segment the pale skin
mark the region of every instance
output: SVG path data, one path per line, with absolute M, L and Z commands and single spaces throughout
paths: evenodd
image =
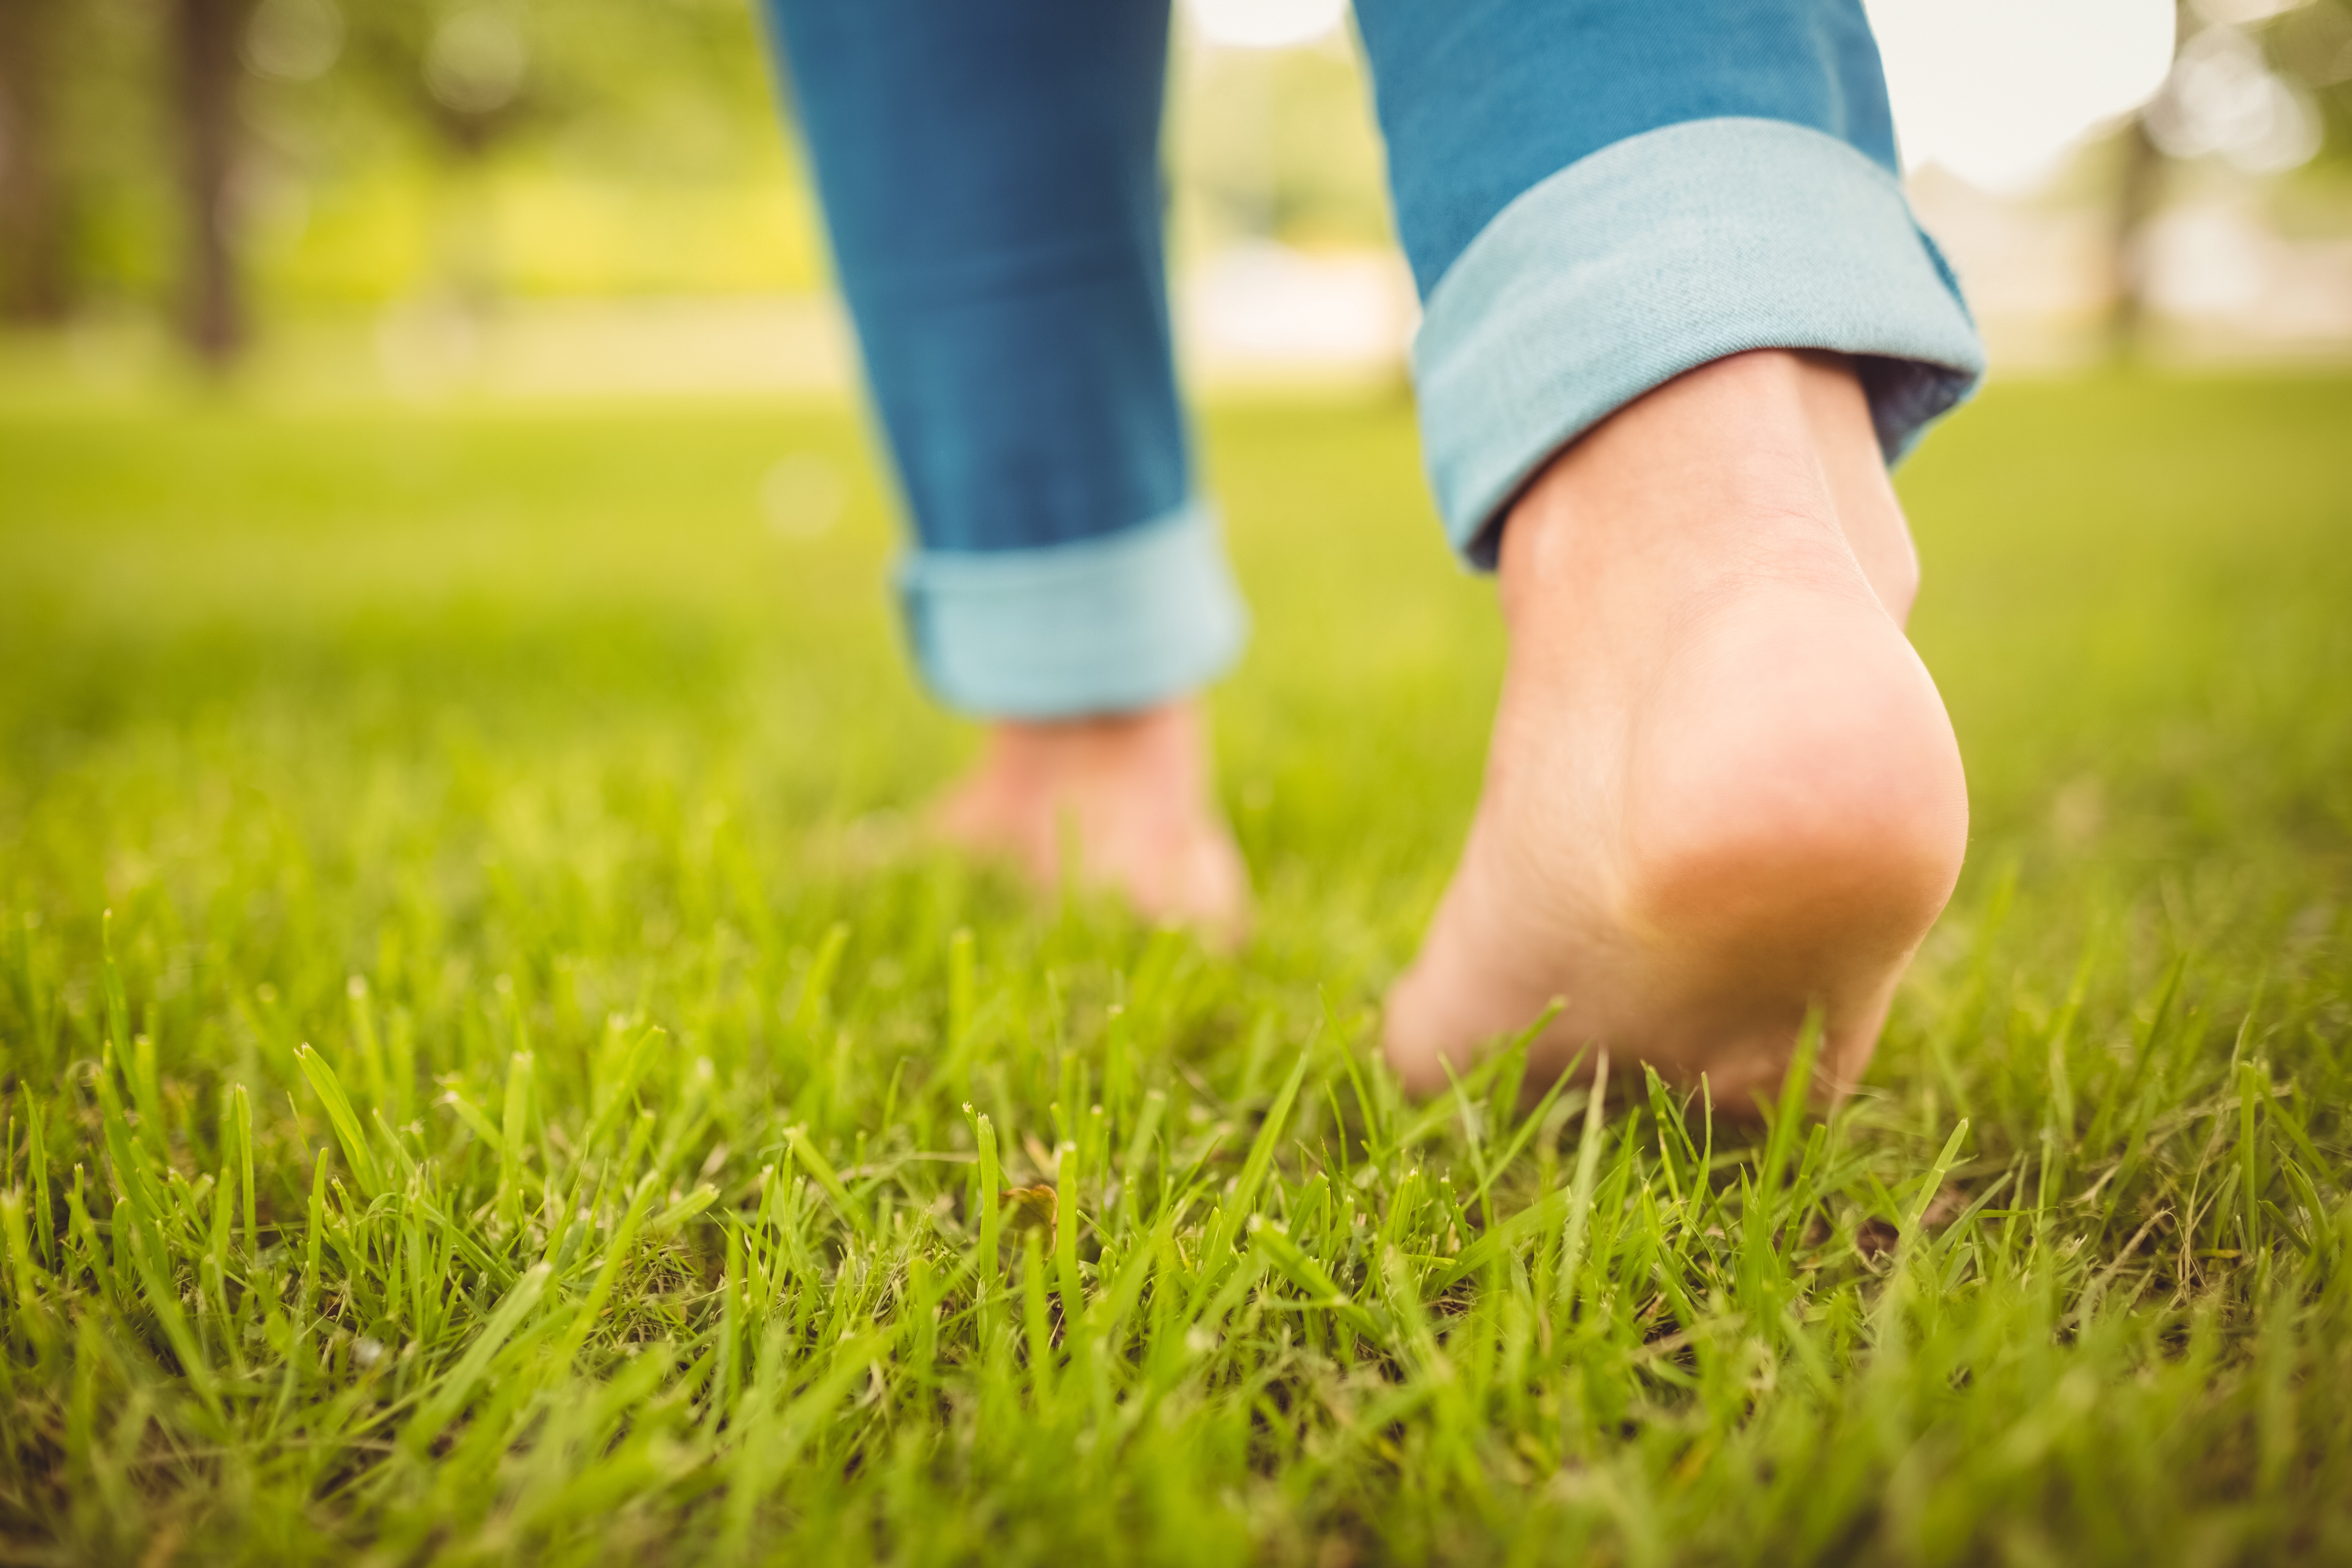
M 999 721 L 988 726 L 979 763 L 932 807 L 932 826 L 950 842 L 1011 860 L 1040 889 L 1059 887 L 1067 869 L 1091 885 L 1109 887 L 1146 916 L 1192 923 L 1222 942 L 1238 938 L 1248 918 L 1249 890 L 1245 867 L 1215 801 L 1207 726 L 1196 697 L 1142 710 L 1064 721 Z M 1077 865 L 1066 868 L 1065 857 L 1075 849 Z
M 1510 648 L 1483 789 L 1461 860 L 1414 960 L 1386 997 L 1383 1048 L 1408 1087 L 1429 1092 L 1560 1002 L 1534 1050 L 1538 1064 L 1561 1068 L 1590 1046 L 1690 1084 L 1705 1074 L 1717 1105 L 1741 1106 L 1779 1081 L 1809 1007 L 1822 1011 L 1822 1089 L 1842 1093 L 1867 1065 L 1901 973 L 1951 893 L 1966 846 L 1967 798 L 1959 752 L 1939 694 L 1902 631 L 1918 585 L 1918 564 L 1851 365 L 1832 355 L 1759 350 L 1706 364 L 1633 402 L 1559 454 L 1508 510 L 1497 584 Z M 1246 879 L 1212 793 L 1207 738 L 1191 698 L 1136 715 L 992 727 L 984 759 L 938 810 L 941 830 L 972 847 L 1011 854 L 1042 882 L 1058 880 L 1065 842 L 1076 845 L 1086 875 L 1121 890 L 1140 911 L 1233 932 L 1244 916 Z

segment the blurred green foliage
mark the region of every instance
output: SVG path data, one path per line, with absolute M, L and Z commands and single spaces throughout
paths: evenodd
M 248 284 L 268 308 L 295 310 L 375 303 L 427 290 L 461 296 L 803 291 L 822 286 L 824 250 L 757 15 L 740 0 L 237 0 L 241 153 L 226 209 Z M 15 124 L 0 168 L 43 163 L 51 204 L 0 201 L 0 233 L 22 259 L 53 240 L 73 309 L 156 304 L 178 287 L 184 234 L 172 84 L 177 0 L 14 0 L 0 57 L 0 127 Z M 1236 233 L 1276 235 L 1298 243 L 1378 243 L 1386 233 L 1380 157 L 1351 45 L 1338 37 L 1316 48 L 1272 55 L 1181 47 L 1171 148 L 1179 245 L 1213 245 Z
M 811 292 L 824 284 L 823 230 L 780 107 L 755 0 L 10 0 L 0 11 L 0 320 L 177 309 L 198 272 L 191 211 L 216 208 L 241 285 L 263 315 L 346 310 L 424 296 L 473 307 L 493 297 Z M 1388 237 L 1381 157 L 1359 58 L 1348 35 L 1272 54 L 1207 47 L 1180 16 L 1169 138 L 1171 237 L 1181 260 L 1258 237 L 1304 247 L 1381 245 Z M 2265 59 L 2321 128 L 2320 157 L 2277 190 L 2287 228 L 2339 229 L 2352 154 L 2352 0 L 2200 0 L 2180 8 L 2183 38 L 2210 31 L 2242 68 L 2204 73 L 2188 120 L 2220 124 L 2258 110 Z M 188 16 L 235 30 L 236 155 L 224 189 L 208 197 L 189 189 L 180 86 Z M 2119 234 L 2137 231 L 2173 195 L 2156 147 L 2132 127 L 2129 157 L 2095 154 L 2067 199 L 2117 205 Z
M 489 283 L 551 292 L 806 288 L 817 281 L 819 246 L 779 128 L 760 30 L 739 0 L 576 0 L 445 5 L 418 0 L 257 0 L 240 22 L 242 153 L 232 196 L 238 250 L 263 297 L 288 308 L 383 300 L 432 286 Z M 171 84 L 173 0 L 12 0 L 37 13 L 37 58 L 53 68 L 39 107 L 58 196 L 57 216 L 76 303 L 152 302 L 170 294 L 180 253 Z
M 2281 75 L 2310 96 L 2323 121 L 2322 160 L 2340 164 L 2352 161 L 2352 0 L 2305 0 L 2269 19 L 2261 29 L 2266 57 Z

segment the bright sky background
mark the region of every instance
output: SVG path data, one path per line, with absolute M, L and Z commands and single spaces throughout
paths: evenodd
M 2163 83 L 2173 52 L 2175 23 L 2172 0 L 1865 0 L 1882 47 L 1906 161 L 1911 168 L 1932 163 L 1987 189 L 2008 190 L 2032 184 L 2085 134 L 2144 103 Z M 1209 41 L 1235 47 L 1277 47 L 1314 41 L 1342 23 L 1346 0 L 1186 0 L 1192 21 Z M 2263 0 L 2232 0 L 2273 10 Z
M 1204 37 L 1213 43 L 1242 47 L 1281 47 L 1316 41 L 1339 26 L 1346 14 L 1348 0 L 1186 0 L 1186 8 Z
M 1865 0 L 1880 44 L 1906 166 L 1937 163 L 1971 183 L 1995 191 L 2033 184 L 2085 134 L 2146 102 L 2162 86 L 2172 58 L 2176 27 L 2172 0 Z

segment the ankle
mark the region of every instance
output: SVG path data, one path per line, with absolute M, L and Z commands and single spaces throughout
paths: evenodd
M 1205 790 L 1208 771 L 1205 727 L 1197 698 L 1186 696 L 1140 710 L 1051 720 L 997 719 L 988 724 L 979 773 L 1015 788 L 1049 790 L 1077 785 L 1088 781 L 1145 775 L 1177 780 Z
M 1011 857 L 1041 889 L 1062 888 L 1070 879 L 1115 889 L 1146 918 L 1185 921 L 1219 942 L 1236 940 L 1247 922 L 1247 874 L 1213 795 L 1207 728 L 1197 699 L 1189 696 L 1140 711 L 1057 721 L 1000 721 L 989 725 L 982 762 L 937 803 L 931 819 L 936 832 L 968 849 Z
M 1606 612 L 1627 595 L 1647 588 L 1699 592 L 1727 574 L 1796 576 L 1825 589 L 1865 594 L 1900 626 L 1916 595 L 1919 563 L 1885 472 L 1867 403 L 1849 361 L 1835 355 L 1761 350 L 1709 363 L 1667 384 L 1589 431 L 1542 470 L 1513 507 L 1499 542 L 1501 607 L 1509 625 Z M 1646 616 L 1670 607 L 1652 602 L 1635 612 Z

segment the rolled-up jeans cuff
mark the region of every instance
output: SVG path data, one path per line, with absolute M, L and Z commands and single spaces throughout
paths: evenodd
M 1983 350 L 1950 269 L 1917 225 L 1894 175 L 1843 141 L 1807 127 L 1759 118 L 1694 120 L 1624 139 L 1573 163 L 1519 195 L 1484 228 L 1433 287 L 1413 352 L 1428 470 L 1452 542 L 1475 566 L 1493 566 L 1502 513 L 1554 453 L 1621 406 L 1682 373 L 1730 353 L 1762 348 L 1821 349 L 1854 355 L 1888 461 L 1974 389 L 1983 372 Z
M 934 694 L 951 707 L 991 717 L 1051 719 L 1139 710 L 1198 689 L 1231 667 L 1246 639 L 1247 616 L 1229 570 L 1214 511 L 1196 501 L 1173 513 L 1111 535 L 1039 547 L 981 552 L 919 552 L 901 563 L 898 581 L 917 664 Z

